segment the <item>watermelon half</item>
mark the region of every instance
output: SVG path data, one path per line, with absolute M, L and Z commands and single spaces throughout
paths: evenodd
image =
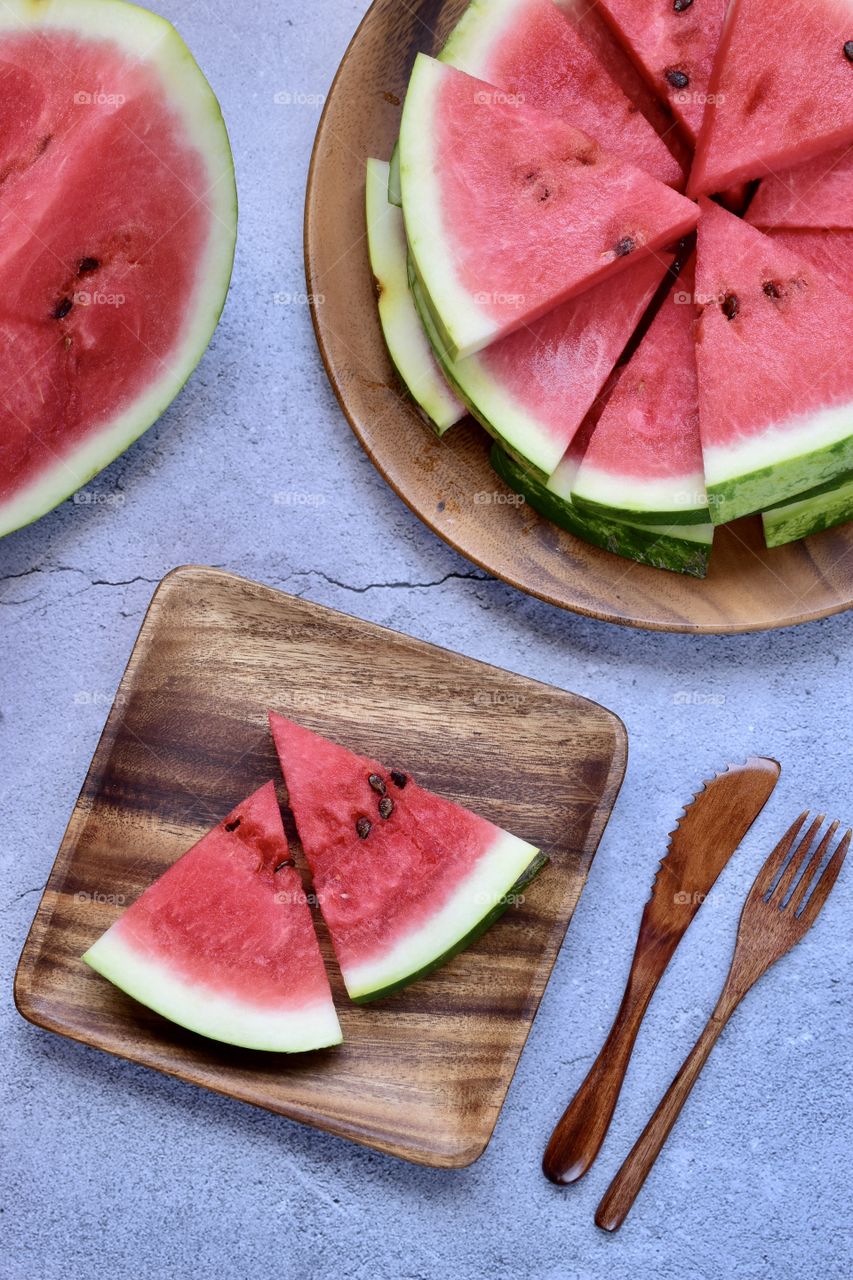
M 161 876 L 83 956 L 87 964 L 138 1001 L 185 1028 L 221 1042 L 258 1050 L 295 1052 L 339 1044 L 341 1034 L 302 881 L 290 856 L 272 781 L 250 796 Z
M 662 279 L 670 259 L 650 254 L 625 272 L 564 303 L 531 324 L 467 358 L 455 361 L 447 353 L 414 273 L 410 273 L 410 283 L 423 324 L 448 379 L 482 425 L 514 455 L 547 476 L 556 468 L 577 430 L 627 344 Z
M 748 222 L 765 229 L 785 227 L 823 229 L 853 228 L 853 145 L 844 145 L 783 173 L 767 177 L 760 185 L 749 207 Z
M 697 334 L 700 422 L 708 495 L 715 524 L 759 511 L 853 474 L 853 296 L 839 289 L 811 263 L 708 200 L 703 200 L 697 251 L 697 299 L 700 305 Z
M 605 516 L 661 526 L 674 523 L 703 524 L 710 523 L 699 428 L 698 392 L 693 331 L 694 309 L 694 275 L 691 261 L 677 280 L 622 374 L 596 426 L 573 483 L 572 496 L 577 507 Z
M 411 776 L 358 755 L 272 712 L 270 723 L 302 844 L 313 874 L 314 885 L 349 994 L 356 1002 L 366 1002 L 401 988 L 449 960 L 489 926 L 547 861 L 536 848 L 455 804 L 420 788 Z
M 708 94 L 710 77 L 727 7 L 727 0 L 599 0 L 600 5 L 618 39 L 635 60 L 652 86 L 669 104 L 691 141 L 695 142 L 701 127 Z
M 388 201 L 389 164 L 369 158 L 366 169 L 366 211 L 369 255 L 378 297 L 378 309 L 383 333 L 390 356 L 404 385 L 440 435 L 466 415 L 467 410 L 452 392 L 438 365 L 416 310 L 408 282 L 408 256 L 402 212 Z
M 708 102 L 687 189 L 693 195 L 723 191 L 735 184 L 780 172 L 853 139 L 853 8 L 847 0 L 731 0 L 709 87 Z
M 80 487 L 131 444 L 169 405 L 204 352 L 221 312 L 230 279 L 236 234 L 236 195 L 230 147 L 216 98 L 183 42 L 168 21 L 120 0 L 5 0 L 0 9 L 0 184 L 0 289 L 4 302 L 0 330 L 0 380 L 3 428 L 0 444 L 0 535 L 36 519 Z
M 439 55 L 440 60 L 496 87 L 538 109 L 562 117 L 622 157 L 669 185 L 683 185 L 685 174 L 658 134 L 625 94 L 569 20 L 551 0 L 472 0 Z
M 679 238 L 696 224 L 698 208 L 669 187 L 605 150 L 567 122 L 520 103 L 511 95 L 424 55 L 417 55 L 404 107 L 400 137 L 401 190 L 407 235 L 415 266 L 445 345 L 453 360 L 468 356 L 536 319 L 563 301 L 629 265 L 630 261 Z

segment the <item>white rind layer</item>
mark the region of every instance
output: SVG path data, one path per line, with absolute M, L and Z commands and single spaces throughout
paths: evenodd
M 707 486 L 719 485 L 794 459 L 812 454 L 837 444 L 853 436 L 853 401 L 796 417 L 763 429 L 760 435 L 731 446 L 722 447 L 704 446 L 703 451 Z
M 518 20 L 518 0 L 472 0 L 438 56 L 440 60 L 478 78 L 488 79 L 483 73 L 488 64 L 491 52 L 503 42 L 506 33 Z
M 452 896 L 428 923 L 398 941 L 385 955 L 373 961 L 341 968 L 348 994 L 355 1000 L 395 985 L 426 968 L 465 938 L 509 893 L 538 853 L 538 849 L 503 831 L 468 878 L 456 888 Z
M 237 202 L 232 153 L 218 102 L 186 45 L 170 23 L 149 11 L 118 0 L 5 0 L 0 5 L 0 33 L 48 28 L 78 33 L 86 39 L 111 41 L 135 59 L 158 71 L 167 101 L 186 127 L 188 136 L 204 159 L 209 184 L 202 200 L 211 213 L 211 234 L 198 270 L 198 290 L 180 342 L 161 377 L 128 410 L 97 430 L 89 440 L 52 464 L 6 502 L 0 504 L 0 537 L 46 513 L 81 487 L 144 433 L 165 411 L 189 377 L 210 342 L 224 304 L 232 271 L 237 229 Z
M 588 464 L 582 464 L 572 490 L 576 496 L 609 508 L 650 513 L 706 510 L 708 505 L 703 472 L 664 478 L 650 479 L 610 473 Z
M 83 956 L 83 960 L 95 970 L 133 998 L 175 1023 L 214 1040 L 246 1048 L 275 1052 L 299 1052 L 331 1046 L 342 1042 L 342 1034 L 331 998 L 306 1008 L 260 1008 L 185 981 L 159 959 L 144 955 L 124 942 L 114 928 L 106 932 Z
M 445 233 L 439 176 L 444 160 L 436 151 L 436 132 L 433 125 L 435 103 L 444 71 L 440 63 L 419 53 L 416 59 L 404 105 L 400 133 L 400 181 L 407 239 L 423 286 L 453 348 L 450 354 L 457 360 L 480 350 L 495 338 L 496 328 L 493 318 L 475 302 L 460 280 L 454 266 L 454 256 Z
M 369 254 L 373 273 L 380 287 L 378 307 L 384 336 L 393 362 L 410 393 L 442 434 L 467 414 L 467 410 L 452 392 L 440 370 L 416 310 L 408 284 L 407 247 L 402 212 L 388 200 L 390 166 L 383 161 L 368 159 L 366 176 L 366 206 Z

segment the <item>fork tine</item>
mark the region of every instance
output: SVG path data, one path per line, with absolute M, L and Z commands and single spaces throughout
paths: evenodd
M 826 814 L 819 814 L 811 824 L 808 830 L 791 856 L 778 882 L 772 890 L 771 899 L 776 905 L 780 905 L 796 880 L 798 874 L 805 863 L 815 837 L 825 819 Z M 827 847 L 824 843 L 824 852 Z
M 791 909 L 796 912 L 801 905 L 831 842 L 838 828 L 839 824 L 836 819 L 830 826 L 806 865 L 799 880 L 792 893 L 789 902 L 785 904 L 785 909 Z
M 837 879 L 850 845 L 852 832 L 848 830 L 814 887 L 813 891 L 801 913 L 799 919 L 806 929 L 810 928 L 825 903 L 827 898 Z
M 796 819 L 767 859 L 757 876 L 749 896 L 754 897 L 763 896 L 767 892 L 784 863 L 795 838 L 810 813 L 807 809 Z

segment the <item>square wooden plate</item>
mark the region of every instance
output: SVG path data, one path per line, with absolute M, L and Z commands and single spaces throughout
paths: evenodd
M 154 595 L 17 967 L 15 994 L 19 1011 L 32 1023 L 131 1060 L 418 1163 L 455 1168 L 475 1161 L 487 1144 L 623 776 L 626 734 L 617 716 L 584 699 L 218 571 L 191 566 L 168 575 Z M 359 1008 L 348 1002 L 322 920 L 317 922 L 346 1041 L 335 1049 L 292 1057 L 231 1049 L 183 1031 L 131 1000 L 81 963 L 80 956 L 153 879 L 254 788 L 280 775 L 266 719 L 272 707 L 354 748 L 410 771 L 424 783 L 544 848 L 552 859 L 518 904 L 472 947 L 438 972 L 383 1001 Z M 289 812 L 285 823 L 301 867 L 305 865 Z

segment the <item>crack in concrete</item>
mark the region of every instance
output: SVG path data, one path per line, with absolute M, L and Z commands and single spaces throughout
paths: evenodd
M 373 590 L 423 590 L 438 587 L 451 580 L 491 582 L 495 580 L 492 576 L 481 572 L 452 571 L 437 580 L 426 582 L 418 582 L 396 581 L 369 583 L 363 586 L 355 586 L 336 579 L 319 570 L 295 571 L 286 578 L 276 580 L 283 585 L 297 578 L 310 577 L 317 577 L 329 585 L 356 594 L 364 594 Z

